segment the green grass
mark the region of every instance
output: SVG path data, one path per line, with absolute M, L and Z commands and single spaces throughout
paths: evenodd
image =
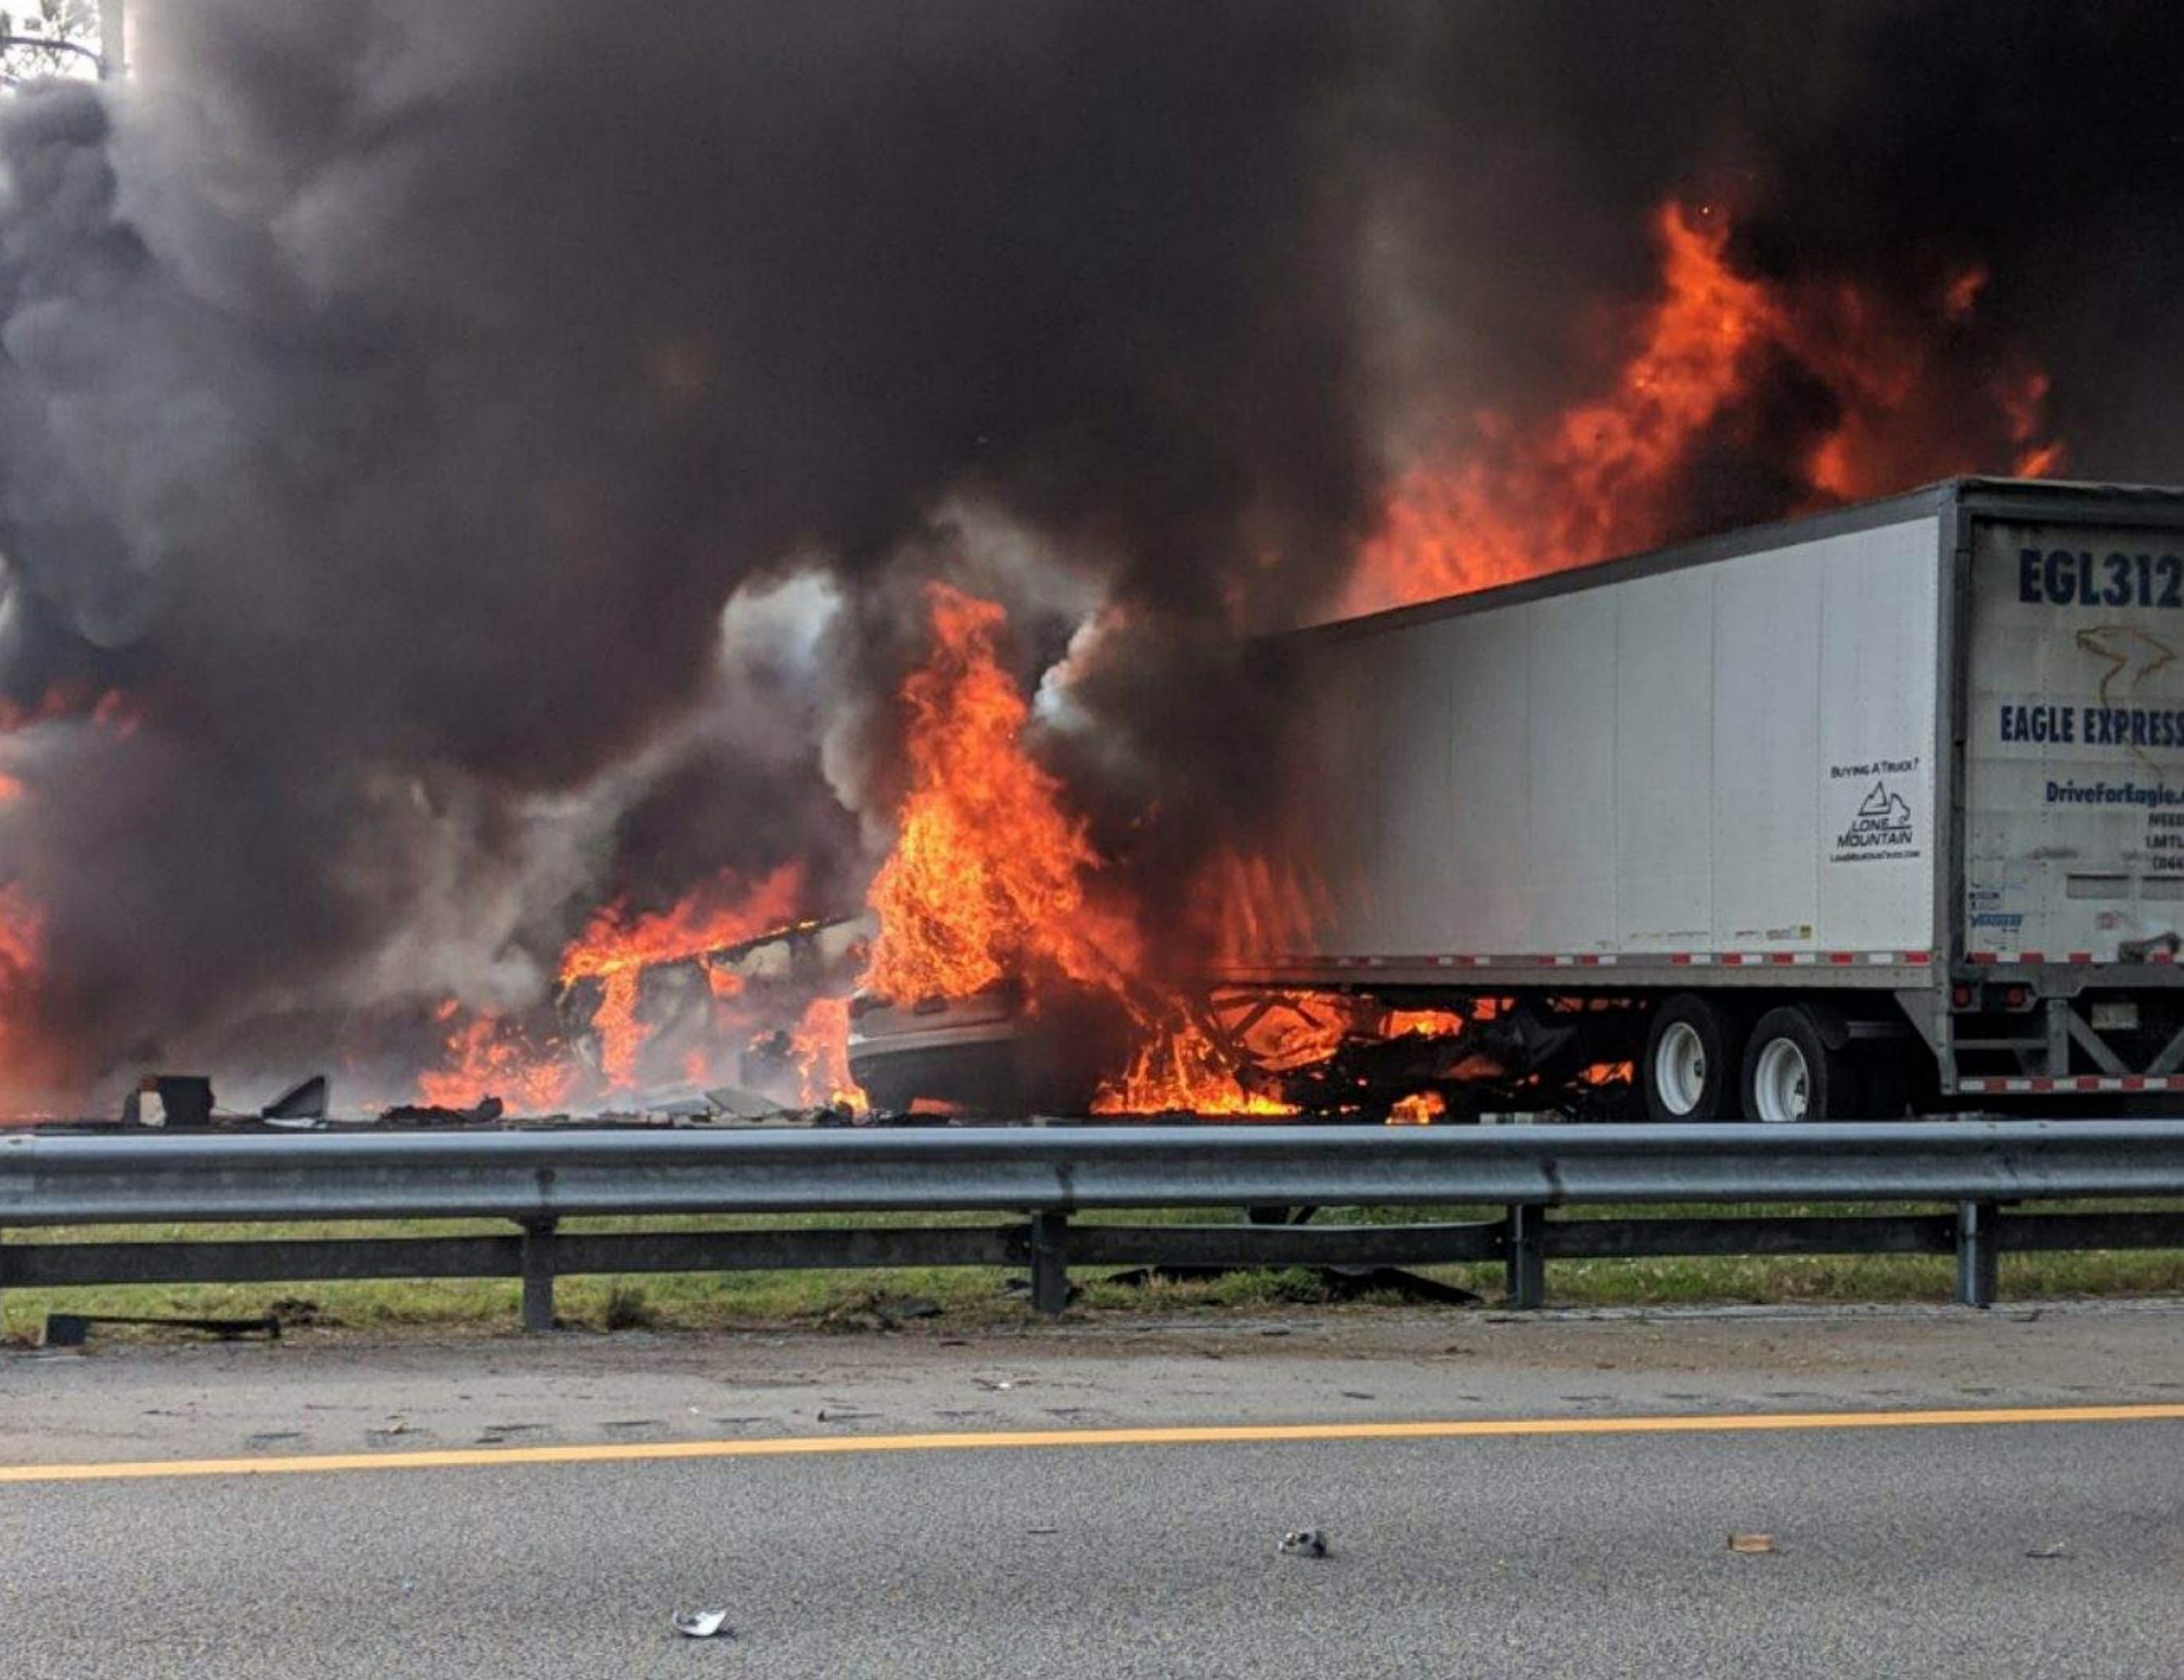
M 1023 1324 L 1031 1316 L 1022 1297 L 1004 1292 L 1005 1273 L 990 1269 L 932 1268 L 869 1271 L 744 1272 L 561 1279 L 555 1299 L 562 1322 L 590 1329 L 793 1328 L 868 1332 L 900 1324 L 961 1328 Z M 235 1286 L 114 1286 L 64 1290 L 9 1289 L 0 1299 L 0 1330 L 15 1340 L 36 1336 L 46 1311 L 247 1317 L 274 1311 L 290 1322 L 379 1331 L 439 1328 L 513 1333 L 520 1291 L 513 1281 L 402 1280 Z M 1945 1302 L 1953 1290 L 1953 1260 L 1946 1255 L 1553 1261 L 1548 1271 L 1549 1304 L 1571 1308 L 1751 1303 Z M 1081 1291 L 1072 1312 L 1089 1319 L 1321 1305 L 1327 1298 L 1320 1277 L 1307 1270 L 1272 1270 L 1128 1288 L 1107 1282 L 1107 1268 L 1073 1273 Z M 2000 1280 L 2004 1300 L 2184 1293 L 2184 1250 L 2006 1255 Z M 218 1240 L 308 1235 L 391 1236 L 508 1231 L 495 1222 L 357 1222 L 316 1226 L 175 1226 L 11 1233 L 10 1241 Z M 566 1230 L 798 1227 L 829 1221 L 784 1218 L 568 1221 Z M 1556 1218 L 1888 1212 L 1885 1207 L 1716 1207 L 1571 1210 Z M 1496 1218 L 1490 1208 L 1335 1209 L 1320 1214 L 1327 1224 Z M 1504 1282 L 1498 1264 L 1466 1264 L 1417 1269 L 1499 1303 Z M 1221 1222 L 1232 1214 L 1180 1210 L 1103 1216 L 1113 1224 Z M 926 1222 L 908 1217 L 857 1224 L 1007 1224 L 994 1215 Z

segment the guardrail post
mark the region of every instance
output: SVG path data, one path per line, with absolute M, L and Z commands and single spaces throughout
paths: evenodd
M 1541 1239 L 1546 1209 L 1536 1206 L 1519 1204 L 1508 1206 L 1506 1225 L 1506 1259 L 1507 1305 L 1517 1310 L 1538 1310 L 1545 1305 L 1544 1254 Z
M 1991 1307 L 1998 1296 L 1999 1212 L 1994 1202 L 1969 1200 L 1958 1205 L 1956 1253 L 1957 1259 L 1956 1301 L 1960 1305 L 1981 1308 Z
M 549 1218 L 522 1221 L 521 1276 L 522 1281 L 521 1324 L 525 1333 L 551 1332 L 555 1328 L 555 1235 L 558 1221 Z
M 1050 1315 L 1061 1313 L 1067 1305 L 1069 1289 L 1067 1276 L 1067 1217 L 1062 1212 L 1041 1212 L 1033 1214 L 1031 1222 L 1031 1303 L 1036 1311 Z

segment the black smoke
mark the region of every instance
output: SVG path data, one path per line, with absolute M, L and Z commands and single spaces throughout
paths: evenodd
M 1161 9 L 1019 0 L 578 7 L 550 0 L 168 0 L 144 18 L 131 85 L 30 90 L 0 113 L 0 700 L 125 693 L 130 715 L 16 731 L 0 765 L 29 790 L 0 811 L 0 871 L 44 908 L 49 977 L 36 1001 L 53 1081 L 72 1090 L 157 1057 L 258 1070 L 275 1046 L 374 1039 L 445 995 L 510 1008 L 542 996 L 560 943 L 604 898 L 664 904 L 706 874 L 804 858 L 814 911 L 853 906 L 888 806 L 893 688 L 919 651 L 920 580 L 946 573 L 1009 601 L 1027 680 L 1062 654 L 1099 602 L 1121 604 L 1048 741 L 1111 851 L 1170 887 L 1213 834 L 1252 825 L 1281 694 L 1234 643 L 1331 600 L 1409 443 L 1478 406 L 1545 412 L 1613 360 L 1612 309 L 1647 295 L 1653 207 L 1699 194 L 1734 209 L 1750 271 L 1929 294 L 1966 261 L 1990 269 L 1989 307 L 1955 348 L 1969 391 L 2021 348 L 2047 364 L 2082 469 L 2175 476 L 2174 297 L 2184 271 L 2170 15 L 2164 7 L 1740 6 L 1272 0 Z M 1768 517 L 1792 492 L 1779 462 L 1826 421 L 1793 367 L 1762 379 L 1763 409 L 1726 421 L 1693 482 L 1693 519 Z

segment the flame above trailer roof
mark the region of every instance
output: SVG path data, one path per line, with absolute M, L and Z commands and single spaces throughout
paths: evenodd
M 1931 352 L 1932 337 L 1969 321 L 1984 273 L 1967 267 L 1950 278 L 1924 316 L 1887 304 L 1848 281 L 1815 287 L 1766 282 L 1740 271 L 1731 259 L 1732 224 L 1727 212 L 1671 201 L 1653 218 L 1660 262 L 1658 295 L 1639 317 L 1629 352 L 1601 392 L 1528 427 L 1492 412 L 1476 416 L 1456 459 L 1417 465 L 1397 481 L 1380 532 L 1362 553 L 1345 602 L 1357 613 L 1509 583 L 1693 535 L 1693 505 L 1704 501 L 1710 456 L 1752 446 L 1735 433 L 1769 403 L 1767 382 L 1792 377 L 1816 384 L 1827 400 L 1796 437 L 1767 439 L 1769 468 L 1787 467 L 1793 513 L 1873 496 L 2006 460 L 2020 476 L 2043 476 L 2065 462 L 2065 449 L 2046 427 L 2047 375 L 2021 364 L 1995 372 L 1981 402 L 1968 403 Z

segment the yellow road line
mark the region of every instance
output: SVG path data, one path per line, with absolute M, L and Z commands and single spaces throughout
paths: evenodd
M 409 1452 L 0 1466 L 0 1485 L 531 1465 L 746 1458 L 914 1451 L 1305 1442 L 1381 1441 L 2184 1421 L 2184 1404 L 1976 1410 L 1463 1420 L 1288 1425 L 1252 1425 L 782 1438 L 420 1450 Z

